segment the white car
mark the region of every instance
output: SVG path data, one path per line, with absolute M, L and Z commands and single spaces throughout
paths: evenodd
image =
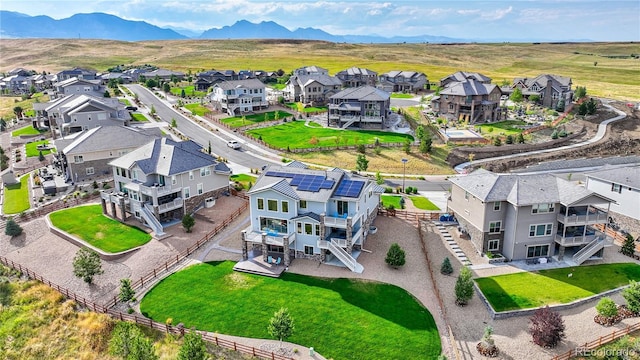
M 227 146 L 233 149 L 239 149 L 241 148 L 241 144 L 237 141 L 235 140 L 231 140 L 227 142 Z

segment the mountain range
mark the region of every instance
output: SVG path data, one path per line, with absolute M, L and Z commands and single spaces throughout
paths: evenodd
M 143 21 L 136 21 L 126 20 L 116 16 L 102 13 L 76 14 L 68 18 L 57 20 L 47 16 L 30 16 L 22 13 L 0 10 L 0 38 L 68 38 L 105 39 L 126 41 L 194 39 L 279 39 L 320 40 L 334 42 L 361 43 L 420 43 L 424 42 L 439 43 L 470 42 L 469 40 L 427 35 L 419 36 L 405 36 L 386 37 L 375 35 L 333 35 L 319 29 L 311 28 L 299 28 L 292 31 L 272 21 L 257 23 L 241 20 L 230 26 L 209 29 L 198 35 L 193 30 L 161 28 Z

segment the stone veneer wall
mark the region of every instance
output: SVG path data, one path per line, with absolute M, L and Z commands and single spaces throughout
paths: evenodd
M 289 249 L 295 252 L 295 258 L 306 259 L 314 260 L 315 261 L 322 262 L 322 254 L 318 254 L 308 255 L 303 252 L 305 251 L 296 251 L 293 249 Z
M 90 161 L 86 161 L 78 164 L 74 163 L 69 163 L 68 165 L 71 172 L 73 182 L 80 182 L 91 181 L 95 179 L 103 178 L 107 175 L 112 174 L 112 167 L 108 165 L 108 162 L 112 160 L 111 158 L 107 159 L 103 159 Z M 86 175 L 86 168 L 93 167 L 94 169 L 94 174 L 90 175 Z M 76 180 L 75 176 L 76 172 L 78 176 Z
M 484 239 L 484 233 L 479 230 L 469 223 L 464 219 L 460 217 L 456 216 L 460 225 L 470 236 L 470 240 L 473 244 L 477 252 L 481 253 Z
M 634 219 L 630 217 L 617 213 L 613 212 L 609 212 L 609 217 L 611 217 L 615 223 L 619 226 L 619 230 L 623 230 L 632 235 L 636 240 L 640 235 L 640 220 Z
M 185 210 L 187 214 L 192 214 L 197 206 L 201 204 L 205 199 L 210 197 L 217 198 L 223 193 L 228 190 L 228 187 L 224 187 L 219 189 L 203 193 L 203 194 L 191 196 L 190 198 L 185 200 Z

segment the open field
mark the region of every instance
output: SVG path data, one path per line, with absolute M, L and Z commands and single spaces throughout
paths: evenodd
M 53 225 L 60 229 L 76 236 L 90 244 L 105 251 L 114 253 L 123 251 L 146 244 L 151 239 L 151 235 L 140 229 L 121 223 L 102 214 L 102 210 L 100 205 L 90 205 L 71 208 L 54 212 L 50 214 L 50 218 Z
M 585 86 L 590 94 L 611 98 L 640 100 L 639 80 L 640 76 L 640 60 L 628 58 L 612 58 L 611 55 L 628 55 L 640 53 L 640 43 L 551 43 L 533 44 L 529 43 L 469 44 L 444 45 L 436 44 L 351 44 L 316 41 L 246 40 L 192 40 L 132 42 L 99 40 L 69 39 L 63 41 L 52 39 L 2 39 L 0 46 L 0 72 L 19 67 L 50 71 L 56 71 L 77 66 L 93 68 L 102 72 L 115 64 L 151 64 L 180 71 L 207 69 L 257 69 L 274 70 L 282 68 L 286 72 L 308 64 L 326 67 L 332 74 L 352 66 L 364 67 L 382 73 L 392 70 L 405 69 L 425 72 L 432 82 L 459 70 L 480 72 L 492 78 L 494 82 L 512 81 L 514 77 L 536 76 L 542 73 L 551 73 L 571 77 L 575 86 Z
M 295 323 L 295 331 L 288 341 L 305 346 L 312 346 L 328 358 L 343 359 L 403 359 L 407 354 L 418 355 L 424 359 L 434 359 L 439 355 L 441 348 L 440 338 L 432 315 L 411 295 L 397 286 L 375 282 L 341 278 L 331 279 L 313 277 L 285 272 L 279 279 L 232 271 L 234 263 L 226 261 L 197 264 L 189 267 L 164 279 L 148 292 L 141 302 L 140 309 L 143 314 L 159 322 L 172 318 L 174 323 L 182 323 L 188 328 L 194 326 L 198 329 L 255 338 L 270 338 L 267 325 L 274 312 L 281 307 L 287 307 Z
M 28 174 L 21 177 L 19 184 L 7 185 L 5 187 L 3 203 L 3 214 L 16 214 L 29 209 L 30 208 L 28 186 L 29 176 Z
M 22 100 L 21 97 L 5 96 L 0 96 L 0 117 L 6 120 L 13 119 L 15 118 L 15 113 L 14 115 L 13 109 L 18 106 L 23 107 L 23 116 L 33 116 L 33 102 L 45 102 L 49 101 L 48 95 L 42 95 L 39 93 L 33 95 L 31 99 Z M 2 62 L 2 57 L 0 57 L 0 62 Z M 0 44 L 0 49 L 2 48 L 2 44 Z
M 640 281 L 640 266 L 634 263 L 617 263 L 554 269 L 533 272 L 525 272 L 481 278 L 475 280 L 483 293 L 496 311 L 503 311 L 530 308 L 548 305 L 569 303 L 575 300 L 587 297 L 628 284 L 630 280 Z M 567 276 L 571 273 L 571 277 Z

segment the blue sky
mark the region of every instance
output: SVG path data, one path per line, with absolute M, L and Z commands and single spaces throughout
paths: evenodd
M 596 41 L 640 41 L 640 0 L 607 1 L 569 0 L 461 1 L 457 0 L 441 1 L 379 1 L 375 0 L 351 1 L 316 1 L 218 0 L 196 1 L 152 0 L 79 0 L 67 1 L 51 0 L 45 1 L 1 0 L 0 9 L 20 12 L 30 15 L 47 15 L 56 19 L 65 18 L 77 13 L 103 12 L 131 20 L 142 20 L 158 26 L 189 29 L 199 32 L 232 24 L 243 19 L 253 22 L 274 21 L 292 30 L 301 27 L 313 27 L 338 35 L 436 35 L 469 39 L 529 39 L 534 38 L 546 40 L 588 39 Z

